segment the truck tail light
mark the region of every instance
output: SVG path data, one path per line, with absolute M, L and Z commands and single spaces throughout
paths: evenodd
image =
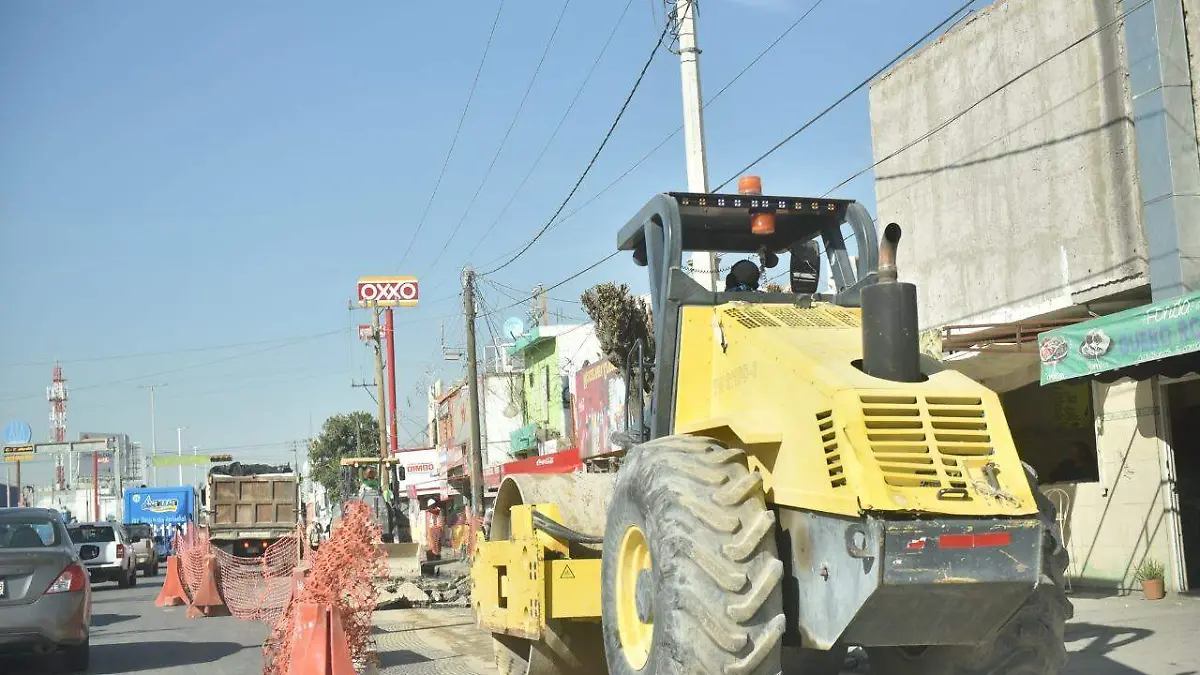
M 84 589 L 86 582 L 87 572 L 77 563 L 70 563 L 63 571 L 50 585 L 45 592 L 47 594 L 54 594 L 58 593 L 80 591 Z
M 125 546 L 122 544 L 117 544 L 116 549 L 116 557 L 119 559 L 123 559 L 125 555 Z

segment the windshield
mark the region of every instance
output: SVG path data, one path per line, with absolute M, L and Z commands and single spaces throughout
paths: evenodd
M 126 526 L 127 532 L 131 538 L 137 538 L 148 539 L 152 537 L 152 530 L 150 525 L 146 524 L 132 524 Z
M 87 543 L 104 543 L 116 541 L 115 530 L 111 527 L 86 525 L 82 526 L 69 528 L 70 539 L 76 544 Z
M 62 545 L 63 541 L 61 537 L 61 529 L 49 518 L 41 516 L 18 516 L 6 515 L 0 517 L 0 549 L 39 548 Z

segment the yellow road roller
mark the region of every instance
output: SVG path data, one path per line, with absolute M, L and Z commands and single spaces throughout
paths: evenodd
M 480 541 L 472 569 L 472 605 L 479 625 L 492 633 L 497 666 L 502 674 L 579 674 L 835 675 L 851 645 L 865 648 L 872 675 L 1054 675 L 1065 665 L 1064 623 L 1073 613 L 1062 587 L 1067 561 L 1050 503 L 1036 491 L 1036 475 L 1019 458 L 997 394 L 920 352 L 915 285 L 898 281 L 896 255 L 902 229 L 890 223 L 879 238 L 868 212 L 856 201 L 747 194 L 662 193 L 656 196 L 618 233 L 618 247 L 649 271 L 654 329 L 654 354 L 633 355 L 627 381 L 650 383 L 648 398 L 636 384 L 629 386 L 629 426 L 617 436 L 625 452 L 591 471 L 569 475 L 508 475 L 500 487 L 488 540 Z M 710 291 L 682 271 L 687 252 L 718 252 L 736 261 L 722 287 Z M 786 255 L 782 292 L 767 292 L 759 283 Z M 816 293 L 824 263 L 836 293 Z M 857 239 L 857 257 L 846 249 L 849 238 Z

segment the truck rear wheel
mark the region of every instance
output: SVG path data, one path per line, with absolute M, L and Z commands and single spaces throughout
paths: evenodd
M 1025 603 L 993 637 L 991 641 L 973 647 L 947 646 L 913 648 L 885 647 L 867 648 L 871 675 L 1057 675 L 1066 664 L 1067 658 L 1064 635 L 1065 622 L 1073 616 L 1073 609 L 1064 592 L 1064 581 L 1069 557 L 1061 543 L 1053 504 L 1037 490 L 1035 472 L 1026 464 L 1027 475 L 1044 527 L 1042 572 L 1039 586 Z
M 784 568 L 776 552 L 774 515 L 765 505 L 760 476 L 746 470 L 742 452 L 706 438 L 673 436 L 653 440 L 630 451 L 619 472 L 606 523 L 602 564 L 602 620 L 606 658 L 612 675 L 667 675 L 683 665 L 687 671 L 715 675 L 775 675 L 780 672 L 780 642 L 785 625 L 780 584 Z

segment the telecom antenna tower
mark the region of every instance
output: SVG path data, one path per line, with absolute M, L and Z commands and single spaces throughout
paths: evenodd
M 51 442 L 62 443 L 66 441 L 67 402 L 68 398 L 66 383 L 61 365 L 56 363 L 52 376 L 52 385 L 47 388 L 47 396 L 50 406 L 49 416 Z M 64 457 L 60 454 L 56 459 L 56 489 L 65 489 L 66 481 L 66 471 L 64 467 Z

